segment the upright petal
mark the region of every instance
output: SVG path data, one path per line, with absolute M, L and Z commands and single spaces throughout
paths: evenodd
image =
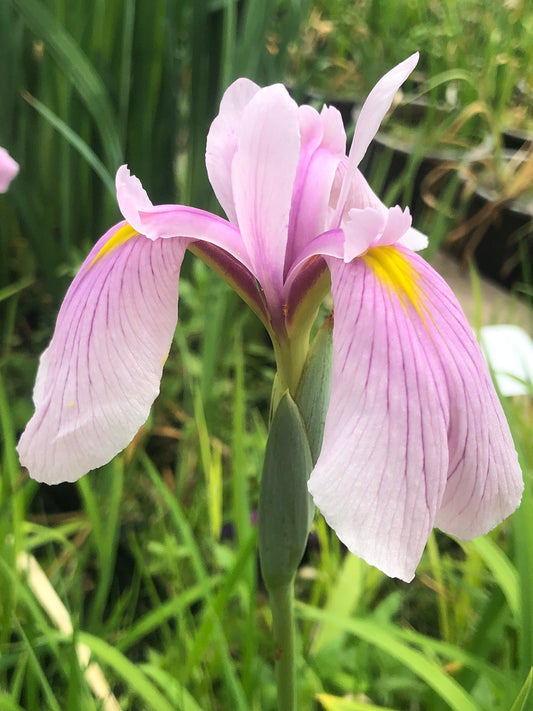
M 0 193 L 6 192 L 12 180 L 15 178 L 19 171 L 19 165 L 9 154 L 5 148 L 0 147 Z
M 417 64 L 419 56 L 418 51 L 393 68 L 380 79 L 369 94 L 362 108 L 356 123 L 352 146 L 349 158 L 354 167 L 358 165 L 365 154 L 368 147 L 378 130 L 380 125 L 391 105 L 395 94 Z
M 449 288 L 421 258 L 399 247 L 376 247 L 364 257 L 348 264 L 329 258 L 335 313 L 333 340 L 335 350 L 331 400 L 325 427 L 323 450 L 308 484 L 315 502 L 331 526 L 351 550 L 391 576 L 411 580 L 430 532 L 435 524 L 456 535 L 471 537 L 485 532 L 517 508 L 523 486 L 513 443 L 484 361 L 467 322 Z
M 345 179 L 341 188 L 339 200 L 336 210 L 333 226 L 337 226 L 342 214 L 355 172 L 373 138 L 392 103 L 394 96 L 399 88 L 404 82 L 417 64 L 419 55 L 415 53 L 392 69 L 379 80 L 368 96 L 362 108 L 357 121 L 350 151 L 348 165 Z
M 177 318 L 178 276 L 185 249 L 185 241 L 178 239 L 153 241 L 132 232 L 132 237 L 106 252 L 102 249 L 124 225 L 111 229 L 99 240 L 85 261 L 70 287 L 61 308 L 51 343 L 41 358 L 34 394 L 35 412 L 20 440 L 18 447 L 21 462 L 35 479 L 49 483 L 76 480 L 88 471 L 105 463 L 128 444 L 147 417 L 151 406 L 158 393 L 162 371 L 172 340 Z
M 228 218 L 235 225 L 237 221 L 231 177 L 231 167 L 234 155 L 237 148 L 237 138 L 245 107 L 260 89 L 255 83 L 245 78 L 239 78 L 225 92 L 221 102 L 219 113 L 212 123 L 207 137 L 206 154 L 206 166 L 210 182 L 220 204 L 224 210 Z
M 285 266 L 285 273 L 289 271 L 313 238 L 325 231 L 329 214 L 330 195 L 337 169 L 345 155 L 346 137 L 340 113 L 333 107 L 324 107 L 320 114 L 307 105 L 299 108 L 301 143 L 300 155 L 293 192 L 289 228 L 289 236 Z
M 238 146 L 232 164 L 232 181 L 238 224 L 252 262 L 253 270 L 265 292 L 267 299 L 278 297 L 282 289 L 289 220 L 293 188 L 299 156 L 300 144 L 298 108 L 282 85 L 274 85 L 263 89 L 254 96 L 245 109 L 238 138 Z

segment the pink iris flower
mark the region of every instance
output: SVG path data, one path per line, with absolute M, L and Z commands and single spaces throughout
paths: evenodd
M 5 193 L 8 189 L 10 184 L 19 172 L 19 165 L 9 154 L 5 148 L 0 147 L 0 193 Z
M 310 330 L 324 296 L 331 291 L 334 305 L 332 388 L 321 453 L 309 479 L 309 489 L 318 508 L 349 549 L 391 576 L 411 580 L 433 526 L 466 540 L 487 532 L 519 506 L 523 483 L 511 435 L 480 349 L 456 299 L 444 281 L 415 251 L 426 246 L 426 238 L 411 227 L 409 211 L 382 205 L 357 168 L 398 89 L 415 66 L 419 55 L 414 55 L 387 73 L 372 90 L 359 116 L 349 156 L 345 152 L 346 138 L 340 115 L 333 107 L 317 111 L 295 103 L 281 84 L 262 88 L 243 78 L 228 87 L 208 136 L 206 158 L 209 179 L 228 219 L 184 205 L 153 205 L 139 182 L 123 165 L 116 177 L 118 202 L 125 220 L 111 228 L 93 247 L 66 295 L 50 345 L 41 358 L 34 392 L 35 412 L 17 446 L 22 463 L 36 479 L 50 483 L 74 480 L 109 460 L 132 440 L 158 394 L 162 371 L 177 322 L 178 276 L 187 247 L 230 282 L 263 322 L 272 339 L 278 367 L 278 390 L 295 392 L 307 354 Z

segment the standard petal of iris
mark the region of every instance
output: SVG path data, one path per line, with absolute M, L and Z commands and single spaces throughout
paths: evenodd
M 380 79 L 369 94 L 360 112 L 356 125 L 350 155 L 350 160 L 355 166 L 359 164 L 391 105 L 396 93 L 417 64 L 419 56 L 417 52 L 393 68 Z
M 290 216 L 286 263 L 286 272 L 291 268 L 312 239 L 326 230 L 331 190 L 337 169 L 345 154 L 346 137 L 340 113 L 333 107 L 324 107 L 320 114 L 307 105 L 299 108 L 301 144 L 300 155 L 293 191 Z
M 49 483 L 75 480 L 93 468 L 103 465 L 128 444 L 147 417 L 151 406 L 158 393 L 162 371 L 171 343 L 177 319 L 178 278 L 185 247 L 184 240 L 175 239 L 152 241 L 140 235 L 133 236 L 99 258 L 95 259 L 120 226 L 116 226 L 101 238 L 85 261 L 65 297 L 51 342 L 41 359 L 34 394 L 35 412 L 20 440 L 18 447 L 21 462 L 35 479 Z
M 232 165 L 232 185 L 239 228 L 251 259 L 253 269 L 265 293 L 267 300 L 277 298 L 282 291 L 289 221 L 293 187 L 299 158 L 300 144 L 298 107 L 282 85 L 273 85 L 263 89 L 254 96 L 244 110 L 237 148 Z
M 237 137 L 241 122 L 244 109 L 252 98 L 261 89 L 258 85 L 246 78 L 239 78 L 225 92 L 221 102 L 219 113 L 212 123 L 207 137 L 206 156 L 206 165 L 210 182 L 220 204 L 223 208 L 229 220 L 235 225 L 237 220 L 231 178 L 231 166 L 237 146 Z
M 446 283 L 418 256 L 404 249 L 390 246 L 373 248 L 365 257 L 347 265 L 329 259 L 335 310 L 334 346 L 335 354 L 331 401 L 326 423 L 323 450 L 309 484 L 315 502 L 342 540 L 354 552 L 389 575 L 408 581 L 412 578 L 433 525 L 467 539 L 486 532 L 518 507 L 523 484 L 514 446 L 482 355 L 458 304 Z
M 390 107 L 397 91 L 415 67 L 418 61 L 419 55 L 415 53 L 392 69 L 379 80 L 368 96 L 362 108 L 357 121 L 350 150 L 346 178 L 341 188 L 339 200 L 336 210 L 333 226 L 337 226 L 338 221 L 341 217 L 355 171 L 364 156 L 371 141 L 377 132 L 382 121 Z

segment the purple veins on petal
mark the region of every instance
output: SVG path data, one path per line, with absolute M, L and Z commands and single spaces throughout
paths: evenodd
M 139 236 L 119 246 L 104 259 L 96 262 L 87 270 L 92 260 L 92 253 L 81 268 L 64 301 L 52 340 L 41 361 L 36 383 L 35 398 L 36 410 L 20 440 L 18 449 L 22 464 L 26 466 L 34 478 L 51 483 L 76 479 L 88 471 L 105 463 L 126 446 L 146 419 L 153 401 L 158 393 L 162 369 L 172 340 L 177 318 L 178 275 L 186 245 L 180 239 L 152 241 Z M 114 228 L 102 238 L 93 251 L 100 249 L 113 234 Z
M 221 274 L 248 303 L 269 331 L 276 351 L 280 387 L 296 390 L 305 360 L 308 333 L 331 278 L 334 311 L 332 387 L 322 450 L 308 485 L 318 507 L 349 548 L 390 575 L 410 581 L 433 526 L 466 538 L 483 533 L 511 513 L 521 500 L 522 480 L 511 436 L 478 345 L 451 290 L 414 251 L 425 247 L 428 239 L 411 226 L 409 209 L 387 208 L 372 191 L 357 167 L 400 85 L 416 64 L 416 54 L 387 73 L 371 92 L 361 112 L 348 158 L 345 154 L 345 132 L 337 110 L 298 107 L 281 84 L 263 88 L 241 78 L 227 90 L 207 139 L 206 163 L 212 186 L 229 219 L 183 205 L 153 205 L 139 182 L 124 165 L 117 173 L 117 199 L 127 221 L 112 228 L 94 247 L 71 286 L 63 304 L 51 344 L 42 357 L 35 388 L 36 411 L 19 443 L 20 458 L 35 478 L 51 482 L 76 478 L 107 460 L 127 444 L 146 417 L 159 388 L 160 376 L 177 319 L 178 276 L 186 247 Z
M 411 580 L 432 527 L 437 526 L 452 534 L 468 538 L 484 533 L 509 515 L 519 503 L 523 484 L 513 443 L 483 358 L 466 320 L 447 285 L 420 257 L 399 247 L 376 247 L 374 260 L 363 257 L 348 264 L 329 258 L 335 311 L 332 393 L 325 428 L 323 449 L 308 484 L 316 504 L 348 548 L 389 575 Z

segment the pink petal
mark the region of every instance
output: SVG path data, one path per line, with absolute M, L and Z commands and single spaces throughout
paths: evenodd
M 412 220 L 409 209 L 405 208 L 403 211 L 399 205 L 395 205 L 388 210 L 387 219 L 383 232 L 379 239 L 379 246 L 393 245 L 398 242 L 407 232 L 411 226 Z
M 295 279 L 306 263 L 314 257 L 323 257 L 328 256 L 343 259 L 345 252 L 345 232 L 340 229 L 336 229 L 327 231 L 319 235 L 309 242 L 305 248 L 299 254 L 297 259 L 293 264 L 286 277 L 285 286 L 286 291 L 290 290 Z
M 139 212 L 149 210 L 154 207 L 152 203 L 138 178 L 132 175 L 126 165 L 121 165 L 117 171 L 115 180 L 118 204 L 122 214 L 128 223 L 136 230 L 142 234 L 143 230 L 140 220 Z
M 343 227 L 345 235 L 344 258 L 344 262 L 349 262 L 367 251 L 371 244 L 375 242 L 383 231 L 386 224 L 386 216 L 379 210 L 369 207 L 361 209 L 353 209 L 349 211 L 348 220 L 343 222 Z
M 376 247 L 374 255 L 385 249 L 392 260 L 364 257 L 348 264 L 329 258 L 335 313 L 333 340 L 335 352 L 331 400 L 326 422 L 323 449 L 308 484 L 316 504 L 348 548 L 387 574 L 408 581 L 412 578 L 434 524 L 455 535 L 470 537 L 482 534 L 509 515 L 519 504 L 523 484 L 512 439 L 483 358 L 462 312 L 446 283 L 418 256 L 396 247 Z
M 411 226 L 404 235 L 398 240 L 398 244 L 416 252 L 425 249 L 428 245 L 428 236 Z
M 345 204 L 344 215 L 349 214 L 352 209 L 359 209 L 372 208 L 381 211 L 386 218 L 388 209 L 373 191 L 360 171 L 356 170 L 348 192 Z M 397 243 L 414 251 L 418 251 L 426 248 L 428 244 L 428 240 L 427 236 L 411 226 L 398 241 Z M 339 165 L 332 190 L 331 200 L 332 204 L 337 204 L 341 187 L 345 179 L 348 163 L 346 158 Z
M 253 269 L 268 299 L 278 299 L 283 287 L 284 268 L 292 194 L 299 157 L 300 143 L 298 107 L 282 85 L 273 85 L 263 89 L 256 94 L 245 108 L 238 138 L 238 146 L 232 164 L 232 183 L 239 228 L 251 259 Z
M 345 157 L 346 137 L 340 113 L 333 107 L 325 107 L 320 114 L 307 105 L 299 108 L 300 121 L 301 149 L 293 192 L 289 228 L 289 236 L 285 266 L 287 272 L 296 260 L 300 259 L 301 252 L 305 250 L 311 239 L 325 231 L 329 210 L 330 194 L 339 162 Z
M 6 192 L 12 180 L 15 178 L 19 171 L 19 165 L 9 154 L 6 149 L 0 146 L 0 193 Z
M 167 205 L 153 206 L 140 181 L 130 173 L 126 166 L 121 166 L 116 174 L 117 199 L 122 213 L 128 222 L 137 231 L 152 240 L 179 237 L 185 237 L 192 241 L 203 241 L 223 249 L 239 261 L 250 271 L 251 263 L 241 236 L 237 228 L 224 219 L 205 211 L 181 205 Z
M 148 212 L 139 212 L 141 232 L 151 240 L 184 237 L 191 241 L 201 241 L 220 247 L 235 258 L 252 273 L 254 273 L 250 256 L 238 229 L 226 220 L 206 211 L 181 205 L 160 205 L 153 208 Z
M 345 235 L 344 261 L 348 262 L 363 254 L 370 248 L 378 245 L 383 246 L 396 244 L 411 226 L 411 217 L 407 207 L 404 211 L 397 205 L 384 212 L 379 208 L 366 207 L 362 209 L 352 208 L 348 214 L 348 219 L 343 221 L 343 227 Z
M 362 108 L 357 121 L 349 155 L 349 161 L 345 179 L 341 189 L 339 201 L 336 211 L 336 218 L 333 227 L 340 219 L 355 171 L 366 152 L 371 141 L 377 132 L 382 121 L 390 107 L 397 91 L 407 78 L 417 64 L 419 55 L 415 53 L 391 70 L 380 79 L 368 96 Z
M 75 480 L 90 470 L 107 462 L 127 445 L 148 416 L 150 408 L 158 393 L 162 369 L 172 341 L 177 319 L 178 276 L 186 244 L 180 239 L 151 241 L 140 235 L 132 237 L 95 261 L 95 257 L 122 225 L 117 225 L 102 237 L 86 259 L 68 291 L 59 314 L 52 341 L 41 359 L 34 392 L 35 412 L 20 440 L 18 447 L 21 462 L 35 479 L 49 483 Z
M 206 156 L 206 163 L 209 179 L 219 202 L 231 223 L 236 224 L 237 220 L 235 208 L 231 175 L 231 167 L 234 155 L 237 148 L 237 139 L 245 107 L 261 88 L 246 78 L 242 78 L 235 81 L 225 92 L 221 102 L 219 113 L 212 123 L 207 139 Z

